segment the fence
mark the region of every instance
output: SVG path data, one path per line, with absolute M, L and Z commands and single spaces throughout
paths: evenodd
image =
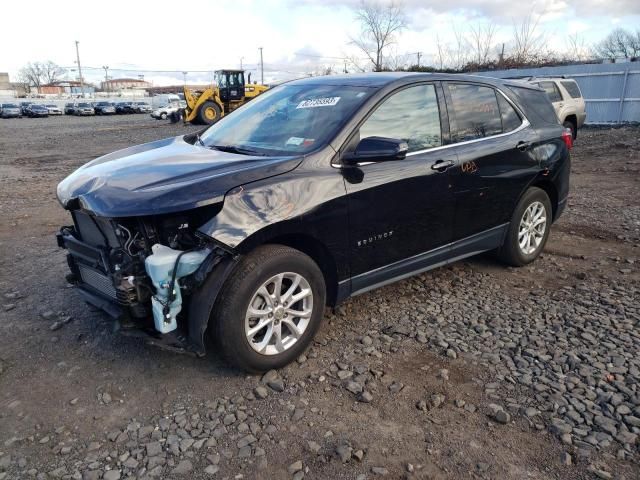
M 604 124 L 630 122 L 640 122 L 640 63 L 629 62 L 627 63 L 597 64 L 587 64 L 551 67 L 547 67 L 478 72 L 477 75 L 490 76 L 499 78 L 521 76 L 563 76 L 574 79 L 578 83 L 586 103 L 587 115 L 586 122 L 592 124 Z

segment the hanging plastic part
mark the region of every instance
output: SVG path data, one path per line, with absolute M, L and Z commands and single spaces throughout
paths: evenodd
M 175 250 L 156 243 L 152 248 L 152 254 L 145 259 L 145 268 L 156 290 L 156 294 L 152 298 L 152 306 L 155 328 L 161 333 L 169 333 L 177 328 L 177 316 L 182 308 L 182 298 L 179 279 L 195 272 L 211 251 L 207 248 L 191 251 L 185 251 Z

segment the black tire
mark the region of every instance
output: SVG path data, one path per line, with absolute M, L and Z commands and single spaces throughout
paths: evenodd
M 530 187 L 521 198 L 513 213 L 507 233 L 503 244 L 498 252 L 499 259 L 505 263 L 512 266 L 517 267 L 523 266 L 532 262 L 538 257 L 544 248 L 548 238 L 552 222 L 552 208 L 550 200 L 546 192 L 540 188 L 534 187 Z M 525 213 L 529 207 L 537 202 L 544 206 L 544 214 L 546 219 L 544 231 L 539 245 L 531 252 L 524 252 L 519 243 L 519 233 L 521 222 Z
M 563 123 L 563 125 L 564 127 L 570 129 L 572 135 L 572 139 L 575 140 L 577 136 L 577 131 L 576 127 L 574 123 L 568 120 Z
M 206 125 L 211 125 L 217 122 L 221 118 L 222 114 L 221 107 L 220 109 L 219 105 L 212 101 L 206 101 L 199 107 L 198 112 L 196 116 L 199 124 Z
M 283 367 L 298 358 L 306 349 L 320 327 L 324 312 L 326 294 L 323 274 L 314 261 L 304 253 L 289 247 L 274 244 L 261 246 L 242 258 L 223 286 L 211 316 L 209 329 L 213 334 L 213 341 L 225 360 L 232 365 L 249 372 L 261 372 Z M 298 339 L 283 352 L 269 355 L 260 353 L 252 347 L 245 331 L 245 316 L 250 303 L 261 286 L 274 276 L 286 272 L 291 272 L 302 276 L 307 281 L 313 296 L 312 312 L 306 328 Z

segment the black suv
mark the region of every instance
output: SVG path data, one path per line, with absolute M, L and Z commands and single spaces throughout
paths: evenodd
M 129 114 L 136 113 L 135 108 L 132 102 L 120 102 L 115 104 L 115 110 L 117 114 Z
M 508 265 L 521 266 L 533 261 L 543 249 L 552 224 L 566 207 L 569 185 L 571 135 L 560 124 L 544 90 L 523 83 L 471 76 L 389 73 L 318 77 L 281 84 L 202 132 L 161 140 L 111 153 L 86 164 L 59 184 L 57 198 L 71 214 L 74 225 L 61 228 L 57 243 L 68 250 L 69 281 L 77 285 L 85 300 L 119 319 L 121 331 L 146 330 L 153 344 L 203 355 L 209 342 L 234 364 L 251 372 L 281 367 L 302 354 L 321 324 L 325 305 L 335 305 L 353 295 L 492 249 Z

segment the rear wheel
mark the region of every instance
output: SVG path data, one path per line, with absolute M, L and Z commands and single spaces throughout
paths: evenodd
M 552 212 L 551 203 L 547 194 L 544 190 L 531 186 L 523 196 L 514 211 L 506 237 L 503 244 L 498 253 L 499 258 L 506 263 L 513 266 L 523 266 L 533 261 L 540 255 L 547 241 L 552 221 Z
M 198 111 L 197 118 L 199 123 L 206 125 L 211 125 L 218 121 L 221 117 L 221 110 L 219 106 L 215 102 L 211 101 L 205 101 L 200 107 Z
M 325 286 L 323 274 L 313 260 L 300 251 L 282 245 L 265 245 L 256 249 L 243 258 L 223 287 L 211 318 L 215 341 L 224 358 L 230 363 L 242 369 L 254 372 L 283 367 L 297 358 L 308 346 L 321 324 L 325 302 Z

